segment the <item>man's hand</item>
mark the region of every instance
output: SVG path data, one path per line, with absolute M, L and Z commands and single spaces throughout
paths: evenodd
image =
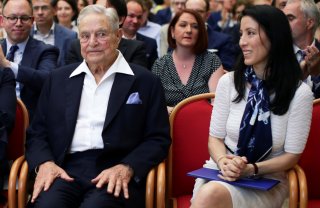
M 39 166 L 39 170 L 37 176 L 35 180 L 34 188 L 31 201 L 33 203 L 39 195 L 42 190 L 47 191 L 56 178 L 60 178 L 70 182 L 74 180 L 74 179 L 69 176 L 64 170 L 51 161 L 49 161 L 44 163 Z
M 303 60 L 300 64 L 303 74 L 305 80 L 309 75 L 311 75 L 316 76 L 320 74 L 320 53 L 318 49 L 315 46 L 311 45 L 313 46 L 308 46 L 306 50 L 304 50 L 304 51 L 306 55 L 304 61 Z
M 0 67 L 5 68 L 10 68 L 11 66 L 10 62 L 7 60 L 3 52 L 1 45 L 0 46 Z
M 128 185 L 133 175 L 133 171 L 130 167 L 123 164 L 120 164 L 110 168 L 102 171 L 96 178 L 92 179 L 92 182 L 95 183 L 97 188 L 101 188 L 104 184 L 108 184 L 107 191 L 107 192 L 111 194 L 113 193 L 115 197 L 119 197 L 121 190 L 123 191 L 124 195 L 124 196 L 127 200 L 129 197 Z

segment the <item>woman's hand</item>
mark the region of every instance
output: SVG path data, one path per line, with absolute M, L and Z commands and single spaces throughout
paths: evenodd
M 246 157 L 242 157 L 233 155 L 226 155 L 225 157 L 220 160 L 219 159 L 218 165 L 221 171 L 221 174 L 218 176 L 222 179 L 229 181 L 234 181 L 245 175 L 248 172 L 249 168 L 248 166 Z

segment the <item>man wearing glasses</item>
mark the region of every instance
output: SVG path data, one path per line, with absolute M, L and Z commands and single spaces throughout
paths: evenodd
M 40 41 L 36 40 L 29 36 L 33 23 L 32 8 L 31 1 L 23 0 L 8 0 L 3 2 L 3 12 L 1 17 L 0 15 L 0 21 L 7 34 L 7 37 L 1 41 L 0 56 L 0 70 L 10 70 L 14 73 L 17 84 L 16 87 L 16 91 L 17 97 L 22 99 L 28 109 L 31 121 L 35 110 L 38 98 L 44 81 L 49 74 L 49 72 L 57 66 L 57 61 L 59 54 L 58 49 L 53 46 L 47 45 Z

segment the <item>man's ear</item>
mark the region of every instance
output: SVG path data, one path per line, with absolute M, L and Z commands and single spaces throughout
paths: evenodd
M 307 29 L 309 30 L 313 29 L 315 22 L 315 20 L 311 18 L 308 18 L 306 22 Z
M 122 37 L 123 33 L 121 28 L 119 28 L 117 32 L 117 36 L 118 42 L 119 44 Z
M 3 15 L 0 15 L 0 25 L 2 28 L 3 24 L 3 19 L 4 19 Z

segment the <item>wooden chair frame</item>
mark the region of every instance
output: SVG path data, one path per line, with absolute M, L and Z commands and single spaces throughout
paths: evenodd
M 11 168 L 8 185 L 8 206 L 11 208 L 15 208 L 16 200 L 16 182 L 17 176 L 11 174 L 11 172 L 14 172 L 19 170 L 20 164 L 21 166 L 23 162 L 23 158 L 20 158 L 16 159 Z M 23 132 L 24 130 L 23 139 L 23 145 L 24 145 L 26 137 L 26 136 L 25 132 L 29 125 L 29 116 L 28 111 L 26 107 L 23 102 L 19 99 L 17 99 L 17 110 L 19 107 L 22 111 L 23 121 L 24 126 Z M 14 128 L 13 131 L 15 130 Z

